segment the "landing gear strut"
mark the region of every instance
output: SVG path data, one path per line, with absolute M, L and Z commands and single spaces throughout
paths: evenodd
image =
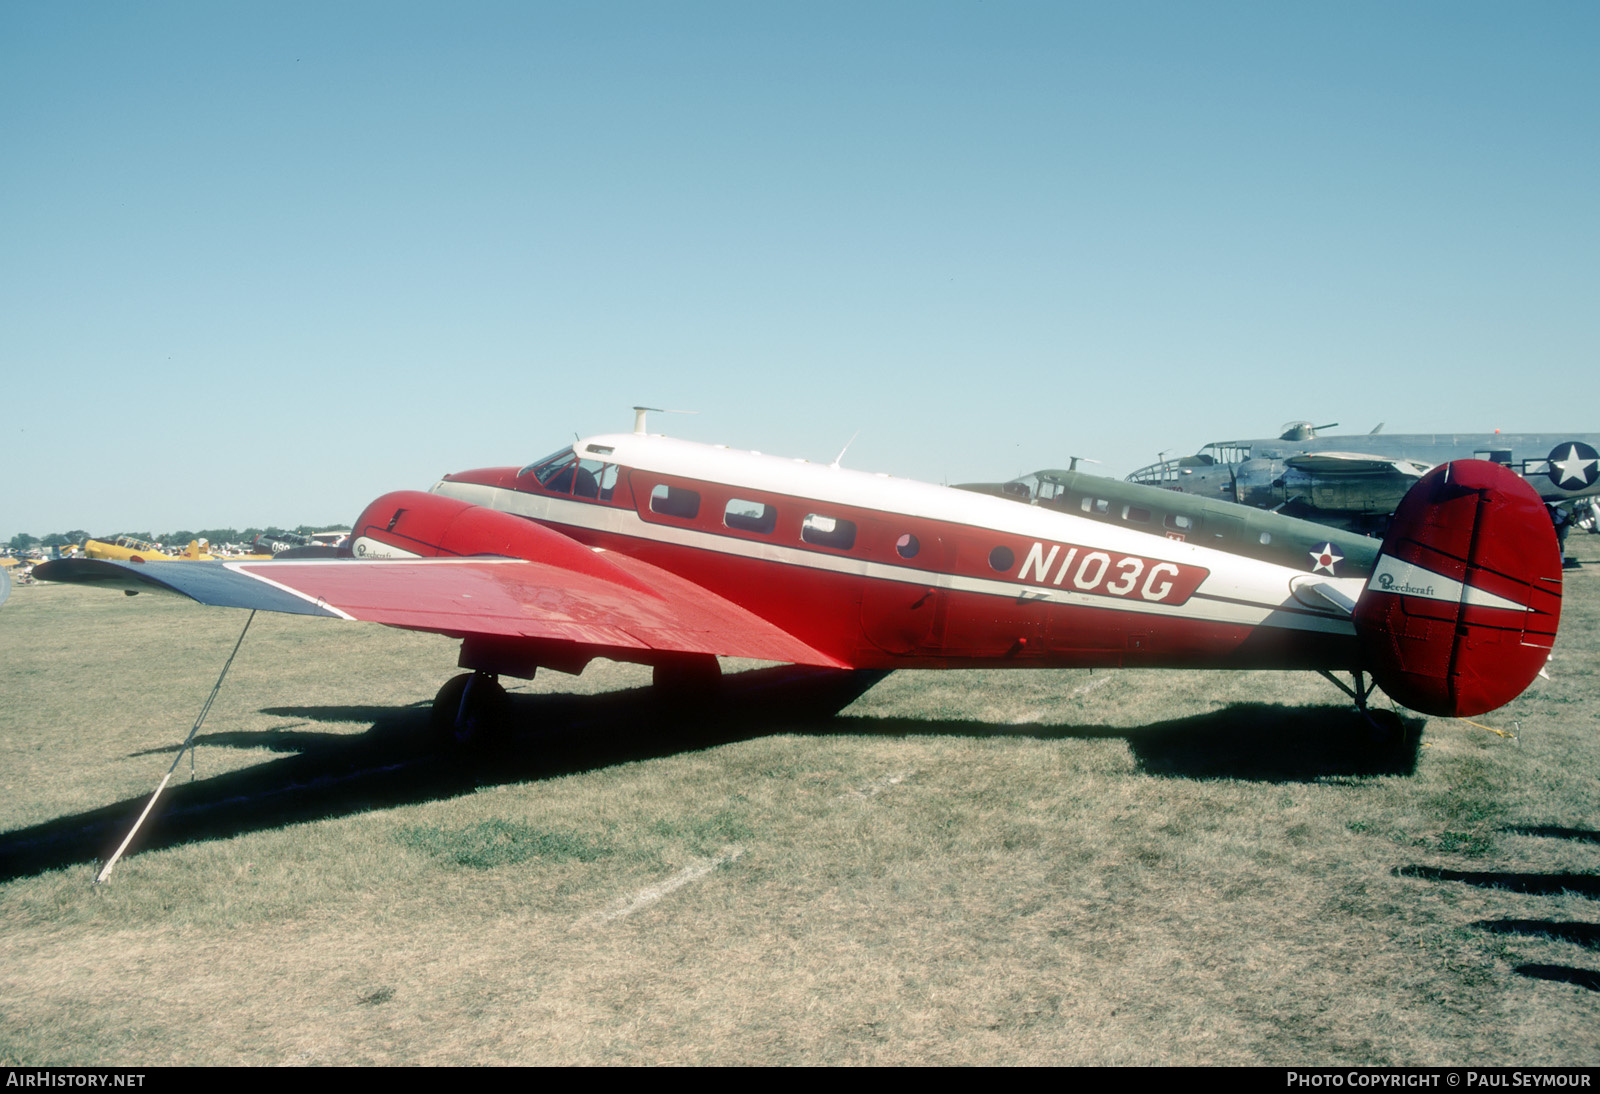
M 1399 715 L 1390 710 L 1374 710 L 1369 708 L 1368 703 L 1370 696 L 1377 686 L 1375 681 L 1367 684 L 1363 670 L 1352 670 L 1353 687 L 1347 685 L 1327 670 L 1318 670 L 1318 673 L 1352 698 L 1358 711 L 1367 724 L 1375 744 L 1395 741 L 1401 736 L 1404 727 Z
M 435 696 L 430 718 L 430 726 L 434 737 L 442 743 L 460 745 L 482 741 L 505 723 L 509 712 L 509 698 L 495 675 L 480 671 L 456 676 L 446 683 Z

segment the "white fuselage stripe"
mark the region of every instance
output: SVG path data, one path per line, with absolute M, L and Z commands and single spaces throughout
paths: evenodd
M 1184 562 L 1206 566 L 1211 573 L 1186 605 L 1165 605 L 1027 584 L 897 566 L 776 543 L 770 543 L 645 521 L 632 508 L 616 507 L 465 482 L 447 481 L 436 484 L 433 491 L 462 501 L 553 524 L 752 559 L 900 583 L 1013 598 L 1044 599 L 1052 603 L 1247 626 L 1269 625 L 1286 629 L 1345 635 L 1354 633 L 1348 620 L 1332 612 L 1321 614 L 1308 609 L 1290 595 L 1289 582 L 1301 572 L 1221 551 L 1112 527 L 1064 514 L 1045 513 L 998 498 L 999 504 L 1036 517 L 1059 518 L 1069 526 L 1041 527 L 1036 519 L 1028 530 L 992 529 L 1003 533 L 1100 544 L 1107 530 L 1140 537 L 1132 544 L 1119 543 L 1114 549 L 1154 558 L 1156 549 L 1185 556 Z M 747 484 L 749 489 L 771 492 L 765 485 Z M 1283 591 L 1277 600 L 1270 599 L 1273 586 Z M 904 514 L 909 519 L 951 519 Z

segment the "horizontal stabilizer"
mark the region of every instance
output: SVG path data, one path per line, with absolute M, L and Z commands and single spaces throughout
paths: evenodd
M 1357 603 L 1331 583 L 1325 582 L 1308 582 L 1298 586 L 1296 591 L 1313 595 L 1330 607 L 1347 617 L 1352 616 L 1356 609 Z

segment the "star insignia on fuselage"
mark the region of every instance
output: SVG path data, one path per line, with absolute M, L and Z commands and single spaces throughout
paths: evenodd
M 1345 557 L 1338 553 L 1331 542 L 1325 542 L 1309 552 L 1312 563 L 1311 572 L 1315 573 L 1324 570 L 1331 575 L 1336 575 L 1336 565 Z
M 1547 459 L 1550 465 L 1549 477 L 1560 489 L 1585 489 L 1593 484 L 1600 475 L 1600 456 L 1593 448 L 1580 442 L 1571 442 L 1566 445 L 1565 456 L 1561 456 L 1561 445 L 1552 451 Z

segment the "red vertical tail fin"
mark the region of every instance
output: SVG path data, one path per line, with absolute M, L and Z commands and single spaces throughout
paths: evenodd
M 1503 466 L 1478 460 L 1461 460 L 1436 467 L 1411 488 L 1399 506 L 1379 557 L 1353 618 L 1373 678 L 1395 701 L 1423 713 L 1447 716 L 1473 715 L 1498 708 L 1519 695 L 1544 667 L 1558 630 L 1561 593 L 1561 558 L 1553 526 L 1541 499 L 1519 476 Z

